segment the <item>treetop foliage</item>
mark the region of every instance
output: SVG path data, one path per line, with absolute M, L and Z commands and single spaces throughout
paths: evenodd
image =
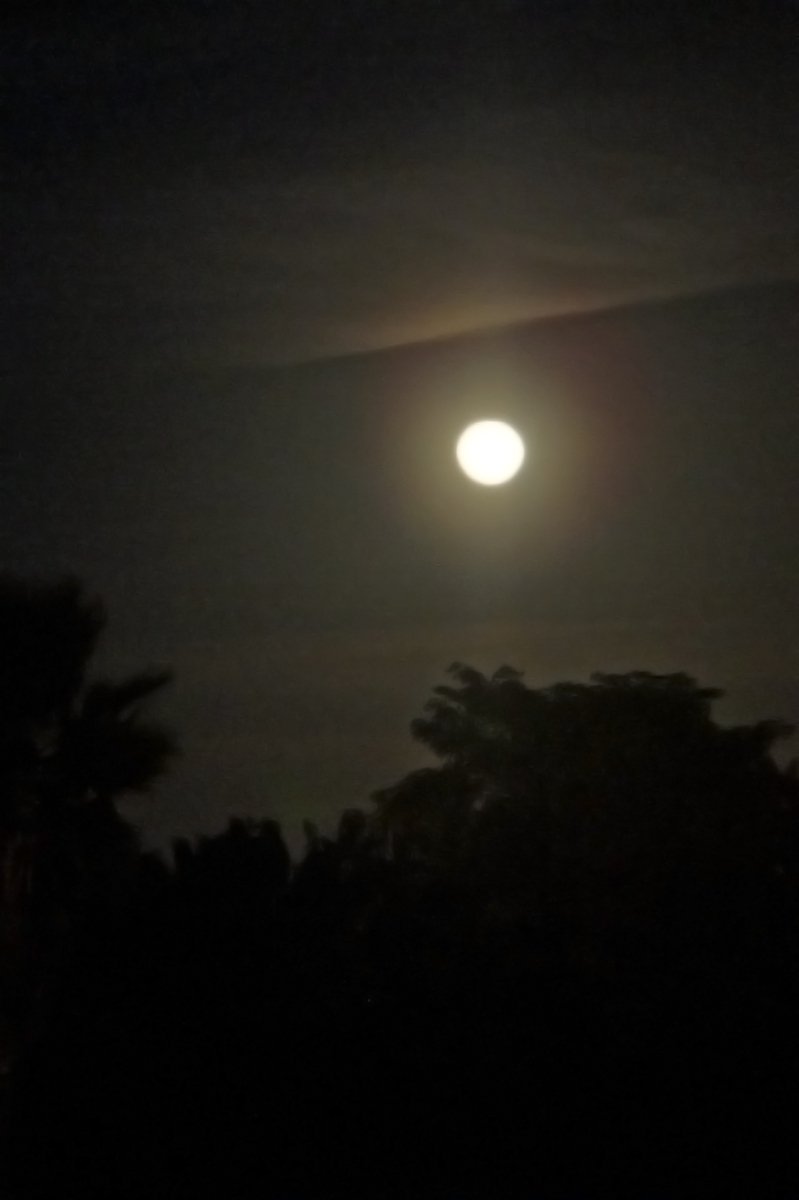
M 113 805 L 117 795 L 148 787 L 174 751 L 170 737 L 146 712 L 168 676 L 147 670 L 121 682 L 92 681 L 88 667 L 106 616 L 75 582 L 49 587 L 0 583 L 0 1047 L 10 1083 L 9 1150 L 19 1200 L 74 1191 L 88 1197 L 179 1195 L 213 1186 L 224 1195 L 316 1200 L 319 1196 L 524 1198 L 715 1196 L 792 1194 L 799 1067 L 794 1018 L 799 1002 L 799 778 L 771 755 L 790 727 L 777 720 L 725 727 L 712 714 L 721 692 L 686 675 L 636 671 L 532 688 L 507 664 L 489 675 L 455 662 L 410 728 L 435 760 L 374 795 L 371 810 L 347 809 L 331 835 L 306 822 L 306 851 L 293 862 L 276 821 L 234 818 L 220 834 L 175 842 L 171 863 L 145 854 Z

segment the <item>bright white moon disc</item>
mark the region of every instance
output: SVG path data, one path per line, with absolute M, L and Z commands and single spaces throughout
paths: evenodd
M 457 442 L 456 453 L 458 461 L 465 474 L 476 482 L 488 486 L 495 486 L 507 482 L 518 472 L 525 458 L 525 447 L 521 437 L 513 427 L 501 421 L 487 420 L 472 424 L 465 429 Z

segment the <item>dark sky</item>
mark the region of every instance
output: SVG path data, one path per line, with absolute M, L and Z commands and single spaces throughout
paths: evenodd
M 389 781 L 414 760 L 405 727 L 447 662 L 460 657 L 490 668 L 508 659 L 542 681 L 604 668 L 688 669 L 731 689 L 730 715 L 799 717 L 796 633 L 799 288 L 799 11 L 795 4 L 469 3 L 207 3 L 4 6 L 0 58 L 4 91 L 2 545 L 3 565 L 43 575 L 70 568 L 106 597 L 113 615 L 107 661 L 122 667 L 167 660 L 179 673 L 167 710 L 182 733 L 187 756 L 146 819 L 152 831 L 216 827 L 231 809 L 288 816 L 329 814 Z M 508 415 L 531 440 L 530 466 L 513 486 L 491 494 L 461 480 L 452 464 L 452 443 L 463 421 L 479 415 Z M 435 340 L 518 321 L 506 334 Z M 605 316 L 530 321 L 608 308 Z

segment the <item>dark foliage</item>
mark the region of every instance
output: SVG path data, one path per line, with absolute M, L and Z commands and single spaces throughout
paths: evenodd
M 169 680 L 166 673 L 147 672 L 119 683 L 89 681 L 88 665 L 106 621 L 104 610 L 73 580 L 41 585 L 7 577 L 0 579 L 0 1061 L 7 1070 L 17 1051 L 45 1019 L 62 958 L 68 953 L 75 930 L 102 912 L 128 903 L 142 864 L 136 837 L 114 808 L 114 800 L 123 793 L 145 790 L 163 768 L 175 748 L 171 736 L 157 724 L 142 718 L 142 707 Z
M 171 870 L 143 857 L 128 883 L 134 900 L 82 923 L 46 1028 L 14 1072 L 10 1123 L 17 1197 L 190 1195 L 212 1188 L 225 1196 L 320 1197 L 670 1197 L 795 1194 L 793 1117 L 797 1098 L 797 780 L 769 755 L 785 727 L 774 722 L 725 730 L 712 719 L 714 692 L 681 675 L 596 676 L 590 683 L 531 689 L 508 667 L 488 678 L 457 665 L 413 729 L 441 761 L 377 795 L 373 814 L 349 811 L 331 838 L 308 826 L 306 852 L 293 867 L 277 825 L 236 820 L 217 837 L 175 844 Z

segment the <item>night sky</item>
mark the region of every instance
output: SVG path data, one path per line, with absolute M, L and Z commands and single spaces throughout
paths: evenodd
M 2 566 L 46 576 L 72 570 L 106 599 L 112 615 L 103 666 L 121 670 L 168 662 L 177 675 L 163 712 L 180 733 L 185 756 L 153 798 L 135 809 L 152 836 L 218 828 L 232 812 L 327 820 L 417 762 L 406 725 L 453 658 L 490 669 L 508 660 L 536 683 L 614 669 L 687 670 L 730 690 L 724 716 L 799 719 L 799 647 L 796 636 L 799 421 L 799 11 L 795 4 L 472 3 L 206 3 L 3 6 L 1 50 L 3 89 L 3 409 L 0 463 Z M 453 442 L 465 422 L 485 415 L 510 418 L 528 439 L 529 463 L 516 482 L 492 492 L 468 483 L 454 467 Z

